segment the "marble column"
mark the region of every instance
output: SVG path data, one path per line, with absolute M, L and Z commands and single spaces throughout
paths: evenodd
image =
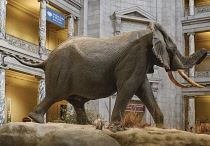
M 195 33 L 190 33 L 186 34 L 189 36 L 189 55 L 193 54 L 195 51 L 195 38 L 194 40 Z M 193 67 L 189 69 L 189 77 L 194 77 L 195 73 L 195 66 L 193 66 Z
M 5 70 L 4 68 L 0 68 L 0 127 L 4 125 L 5 121 Z
M 121 18 L 120 17 L 116 17 L 115 20 L 115 35 L 119 35 L 121 30 Z
M 0 39 L 5 39 L 5 29 L 6 15 L 6 0 L 0 0 Z
M 189 100 L 188 107 L 188 130 L 191 132 L 195 132 L 195 97 L 193 96 L 189 96 L 188 99 Z
M 39 54 L 45 54 L 46 52 L 46 3 L 49 3 L 49 0 L 38 0 L 39 3 L 40 1 L 40 10 L 39 25 Z
M 38 99 L 37 103 L 39 104 L 45 97 L 46 93 L 45 88 L 45 79 L 40 77 L 36 77 L 39 79 L 38 94 Z M 44 116 L 45 121 L 44 119 L 45 124 L 46 122 L 46 113 Z
M 68 17 L 68 38 L 70 38 L 74 37 L 74 20 L 77 18 L 73 15 L 71 13 Z
M 45 90 L 45 79 L 41 78 L 39 78 L 39 82 L 38 95 L 38 103 L 40 103 L 44 98 L 46 93 Z
M 190 16 L 194 15 L 194 0 L 189 0 L 189 14 Z

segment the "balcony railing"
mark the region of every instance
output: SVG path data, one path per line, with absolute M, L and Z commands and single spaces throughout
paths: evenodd
M 204 6 L 196 6 L 195 9 L 194 13 L 195 11 L 195 15 L 198 14 L 203 13 L 210 12 L 210 5 L 206 5 Z M 189 14 L 189 9 L 185 9 L 185 16 L 188 16 Z
M 38 45 L 31 43 L 16 37 L 8 34 L 6 34 L 6 39 L 8 43 L 12 45 L 23 49 L 34 53 L 38 53 L 39 52 L 39 48 Z M 48 55 L 52 52 L 50 50 L 46 49 L 46 55 Z
M 14 36 L 7 34 L 6 35 L 6 39 L 8 43 L 15 46 L 31 52 L 38 53 L 38 45 L 33 44 L 24 40 L 18 38 Z
M 210 77 L 210 71 L 196 71 L 195 73 L 195 77 L 198 78 L 205 78 Z

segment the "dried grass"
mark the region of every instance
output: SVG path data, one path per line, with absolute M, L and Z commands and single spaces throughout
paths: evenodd
M 143 123 L 141 122 L 142 118 L 141 115 L 138 114 L 138 112 L 127 112 L 129 113 L 125 113 L 124 116 L 121 121 L 121 124 L 128 128 L 138 127 L 139 128 L 143 128 L 147 126 L 149 126 L 149 124 L 147 123 Z
M 210 123 L 198 123 L 200 124 L 196 124 L 196 133 L 199 134 L 210 134 Z

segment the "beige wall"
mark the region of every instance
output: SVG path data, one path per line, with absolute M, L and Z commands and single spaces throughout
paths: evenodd
M 195 102 L 196 118 L 196 120 L 198 120 L 202 122 L 204 122 L 206 118 L 208 118 L 208 122 L 210 122 L 210 96 L 200 97 L 199 96 L 194 99 L 196 99 Z
M 21 10 L 16 8 L 9 4 L 11 2 L 8 2 L 6 9 L 6 33 L 12 35 L 16 37 L 27 41 L 34 44 L 38 45 L 38 41 L 39 23 L 39 19 L 36 18 Z
M 11 73 L 7 71 L 6 74 L 6 98 L 11 98 L 11 121 L 20 122 L 21 122 L 23 118 L 28 116 L 28 115 L 37 104 L 38 92 L 38 81 L 37 83 L 35 78 L 33 82 L 31 79 L 27 78 L 30 75 L 26 75 L 26 79 L 24 75 L 23 76 L 19 76 L 21 73 L 11 75 Z M 34 78 L 32 75 L 31 78 Z

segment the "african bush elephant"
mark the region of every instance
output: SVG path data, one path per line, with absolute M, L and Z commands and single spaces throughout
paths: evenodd
M 29 115 L 33 120 L 39 123 L 43 123 L 44 121 L 43 117 L 46 112 L 54 103 L 62 100 L 66 100 L 74 106 L 77 116 L 77 122 L 80 124 L 88 124 L 89 122 L 85 112 L 84 105 L 87 101 L 96 99 L 105 98 L 117 92 L 117 96 L 113 111 L 109 128 L 112 130 L 122 130 L 122 126 L 120 122 L 126 107 L 133 96 L 133 95 L 137 95 L 148 109 L 153 117 L 157 127 L 163 127 L 163 115 L 155 99 L 146 74 L 153 72 L 153 66 L 156 65 L 164 68 L 169 74 L 171 79 L 179 86 L 185 87 L 174 80 L 170 71 L 177 71 L 177 69 L 184 69 L 189 68 L 196 64 L 200 63 L 206 56 L 206 50 L 202 49 L 188 57 L 182 56 L 178 50 L 177 47 L 161 25 L 157 23 L 150 23 L 150 29 L 129 32 L 124 34 L 108 38 L 101 39 L 85 37 L 75 37 L 66 41 L 59 45 L 56 49 L 52 51 L 47 60 L 39 64 L 35 65 L 26 63 L 20 60 L 17 56 L 13 56 L 21 63 L 28 66 L 42 69 L 45 71 L 46 95 L 43 101 L 33 109 L 33 110 Z M 202 87 L 188 79 L 194 86 Z

